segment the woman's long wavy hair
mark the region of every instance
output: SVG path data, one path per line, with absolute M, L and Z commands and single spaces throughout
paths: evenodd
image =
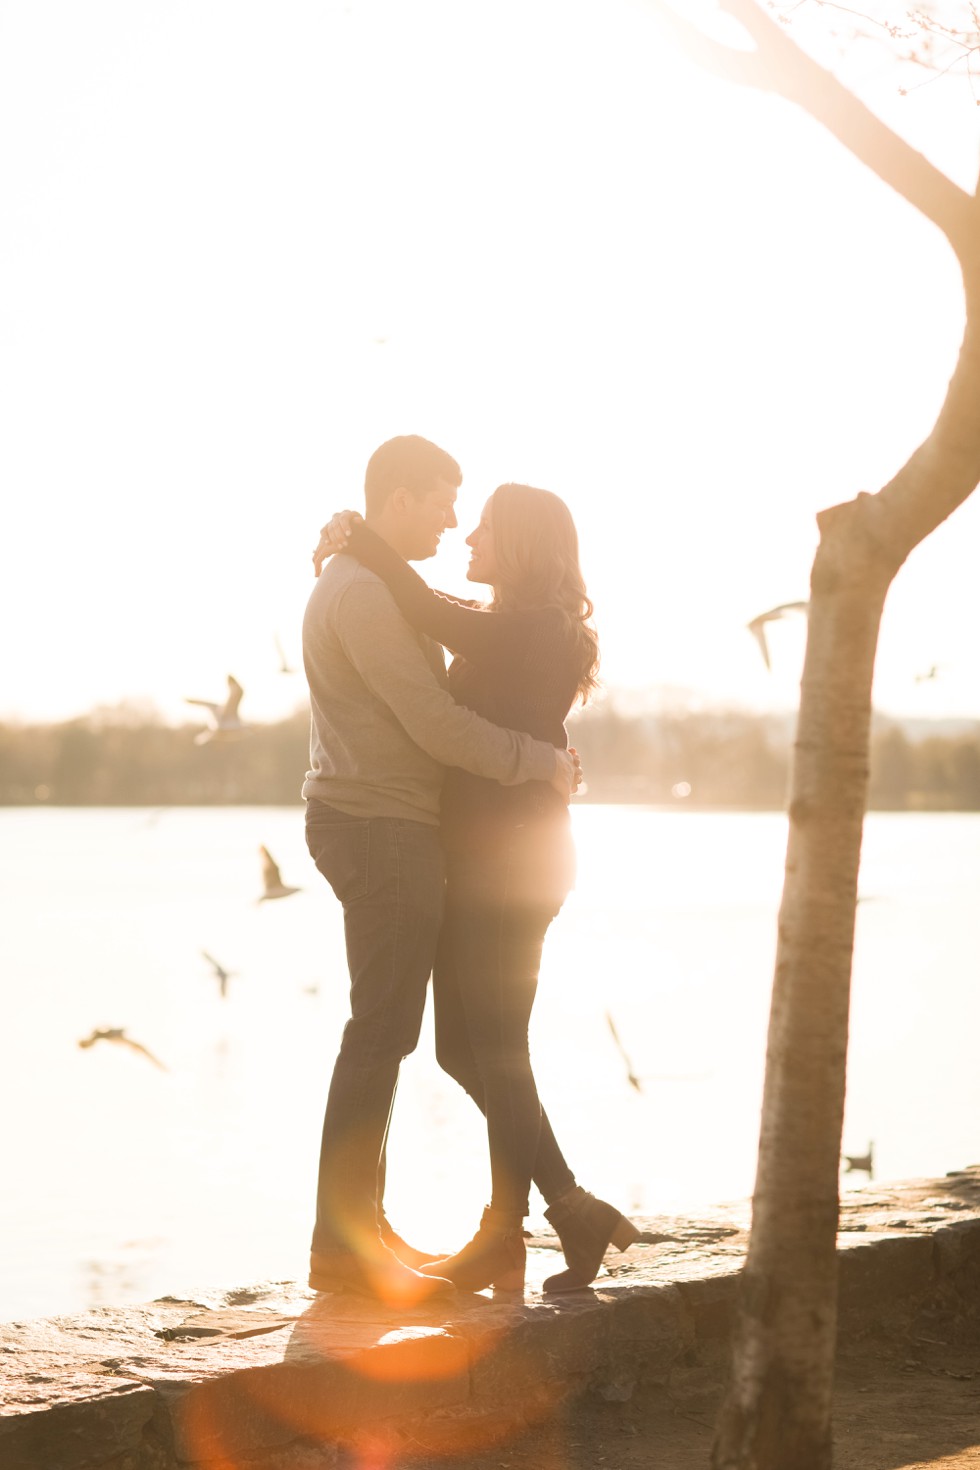
M 579 562 L 578 538 L 572 515 L 561 497 L 549 491 L 514 482 L 498 486 L 489 499 L 488 509 L 498 573 L 492 606 L 497 609 L 526 611 L 554 608 L 563 613 L 577 640 L 581 661 L 577 694 L 583 705 L 598 686 L 599 651 L 597 635 L 591 621 L 594 607 L 587 594 Z

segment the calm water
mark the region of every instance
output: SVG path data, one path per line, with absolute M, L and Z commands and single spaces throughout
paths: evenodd
M 1 1044 L 0 1320 L 305 1273 L 321 1110 L 347 1002 L 340 910 L 306 854 L 300 808 L 283 809 L 17 810 L 0 811 L 0 978 L 5 1002 Z M 661 1213 L 750 1193 L 786 828 L 780 814 L 717 814 L 582 805 L 574 810 L 580 883 L 549 936 L 534 1027 L 539 1087 L 579 1181 L 627 1209 Z M 867 820 L 858 917 L 846 1150 L 859 1153 L 874 1139 L 880 1179 L 935 1173 L 980 1160 L 980 986 L 980 816 L 888 814 Z M 428 1015 L 422 1045 L 404 1067 L 392 1130 L 388 1204 L 399 1230 L 421 1244 L 452 1248 L 471 1233 L 488 1192 L 485 1147 L 478 1115 L 434 1064 Z M 258 843 L 266 844 L 300 894 L 260 906 Z M 120 1046 L 76 1044 L 96 1026 L 121 1026 L 160 1057 L 167 1071 Z M 611 1014 L 643 1090 L 632 1088 L 604 1017 Z M 236 972 L 223 1001 L 202 949 Z

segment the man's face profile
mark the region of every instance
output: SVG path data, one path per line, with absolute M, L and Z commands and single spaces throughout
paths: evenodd
M 408 494 L 404 501 L 404 519 L 405 539 L 412 547 L 406 553 L 408 560 L 421 560 L 433 556 L 437 550 L 442 532 L 458 525 L 455 513 L 457 489 L 447 480 L 438 477 L 428 492 L 421 496 Z

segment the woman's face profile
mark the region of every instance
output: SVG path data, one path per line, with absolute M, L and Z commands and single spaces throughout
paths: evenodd
M 495 552 L 493 531 L 491 519 L 491 504 L 489 500 L 484 507 L 478 527 L 466 538 L 466 544 L 472 549 L 466 577 L 471 581 L 493 585 L 499 576 Z

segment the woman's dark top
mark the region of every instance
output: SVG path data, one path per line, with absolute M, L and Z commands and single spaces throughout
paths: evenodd
M 555 607 L 536 611 L 497 611 L 436 592 L 376 533 L 359 521 L 352 531 L 347 550 L 387 584 L 402 614 L 413 627 L 441 643 L 455 655 L 447 676 L 455 700 L 500 726 L 525 732 L 565 749 L 567 740 L 563 722 L 576 696 L 581 670 L 581 646 L 566 616 Z M 569 823 L 567 806 L 554 788 L 542 781 L 507 787 L 452 766 L 447 771 L 441 802 L 441 822 L 444 844 L 450 852 L 489 851 L 521 825 L 552 826 L 564 833 Z

